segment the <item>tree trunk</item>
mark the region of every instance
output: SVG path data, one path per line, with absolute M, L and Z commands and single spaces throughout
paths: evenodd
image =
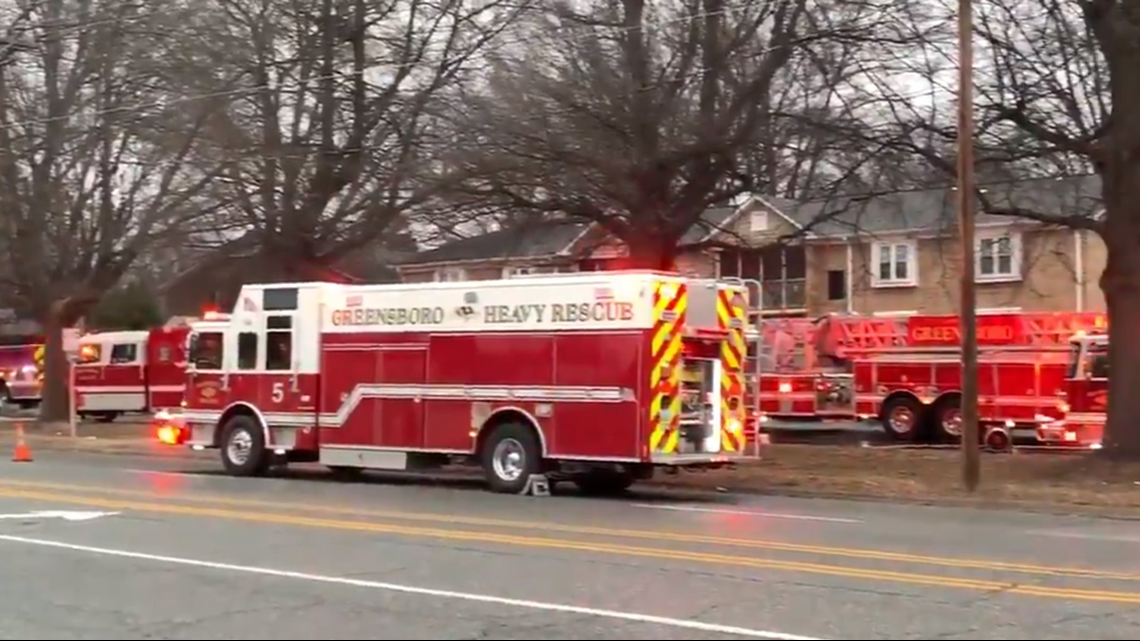
M 337 282 L 334 274 L 321 258 L 314 258 L 299 250 L 290 250 L 266 248 L 261 254 L 257 271 L 258 276 L 251 280 L 243 279 L 243 283 L 268 282 L 297 282 L 331 280 Z
M 676 271 L 677 241 L 662 235 L 647 233 L 630 238 L 626 242 L 629 252 L 628 268 L 667 271 Z
M 1123 171 L 1121 162 L 1104 174 L 1104 201 L 1106 209 L 1105 232 L 1108 260 L 1100 281 L 1106 300 L 1110 335 L 1109 356 L 1111 367 L 1109 382 L 1107 417 L 1102 454 L 1115 459 L 1140 459 L 1140 386 L 1140 210 L 1140 170 Z
M 43 321 L 45 344 L 44 363 L 45 367 L 43 391 L 39 417 L 42 422 L 68 421 L 70 417 L 69 364 L 64 350 L 63 339 L 63 330 L 75 325 L 86 310 L 66 299 L 52 303 Z

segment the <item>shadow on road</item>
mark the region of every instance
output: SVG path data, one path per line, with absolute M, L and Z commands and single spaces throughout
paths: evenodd
M 480 473 L 468 469 L 436 470 L 429 472 L 388 472 L 373 470 L 364 470 L 357 474 L 346 475 L 334 473 L 320 466 L 295 465 L 288 467 L 273 468 L 267 477 L 281 480 L 359 485 L 433 487 L 465 491 L 488 492 L 487 487 Z M 552 493 L 556 497 L 582 500 L 627 501 L 633 499 L 646 503 L 663 502 L 720 505 L 735 504 L 736 500 L 731 494 L 657 486 L 650 480 L 636 485 L 628 490 L 613 495 L 603 496 L 581 493 L 571 481 L 561 481 L 553 484 Z M 186 475 L 229 478 L 225 471 L 193 469 L 177 472 Z

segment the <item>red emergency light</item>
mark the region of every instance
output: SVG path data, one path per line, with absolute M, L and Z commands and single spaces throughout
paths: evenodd
M 185 443 L 189 435 L 185 426 L 178 420 L 165 411 L 158 411 L 152 422 L 155 431 L 155 435 L 159 442 L 168 445 L 181 445 Z

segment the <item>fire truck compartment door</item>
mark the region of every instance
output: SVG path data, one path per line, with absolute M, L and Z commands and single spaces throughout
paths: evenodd
M 701 328 L 714 328 L 718 326 L 718 319 L 716 309 L 718 293 L 716 281 L 691 279 L 687 282 L 688 290 L 688 299 L 685 324 L 690 327 Z
M 717 359 L 691 358 L 684 358 L 681 383 L 683 396 L 682 425 L 691 424 L 699 418 L 700 424 L 704 429 L 704 436 L 699 442 L 699 453 L 715 453 L 721 451 L 721 407 L 720 396 L 721 362 Z

